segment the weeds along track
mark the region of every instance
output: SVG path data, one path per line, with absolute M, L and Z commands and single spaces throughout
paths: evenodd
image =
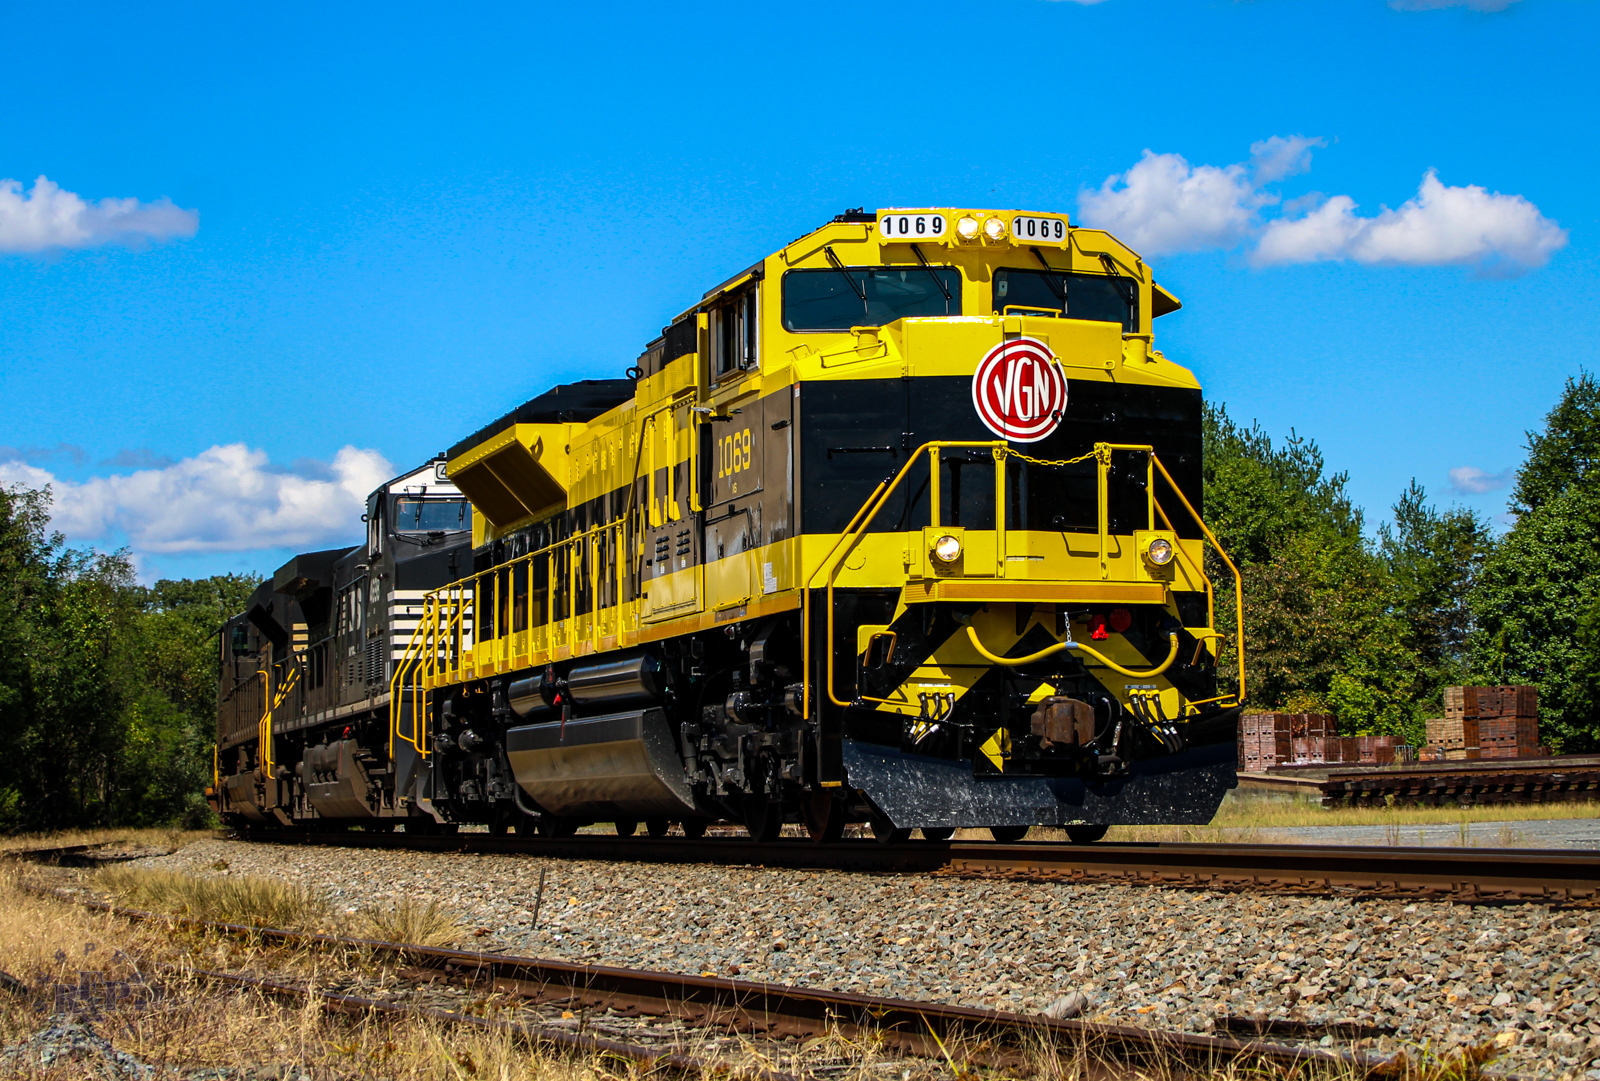
M 80 904 L 135 921 L 160 921 L 185 929 L 289 950 L 358 959 L 339 973 L 325 972 L 318 978 L 192 968 L 188 976 L 300 1002 L 313 1000 L 330 1013 L 420 1016 L 437 1023 L 501 1030 L 529 1041 L 697 1076 L 709 1074 L 772 1081 L 843 1076 L 899 1081 L 910 1073 L 919 1076 L 1039 1075 L 1063 1077 L 1126 1076 L 1130 1069 L 1150 1077 L 1234 1076 L 1315 1078 L 1432 1077 L 1439 1067 L 1411 1063 L 1404 1057 L 1252 1039 L 1202 1036 L 784 986 L 409 945 L 161 915 L 75 898 Z M 1267 1033 L 1315 1041 L 1322 1031 Z
M 665 863 L 700 863 L 1077 882 L 1095 882 L 1218 890 L 1250 890 L 1454 900 L 1470 903 L 1530 902 L 1600 904 L 1600 853 L 1519 849 L 1442 849 L 1413 847 L 1174 843 L 1076 845 L 1047 842 L 1009 844 L 913 842 L 887 845 L 865 840 L 822 845 L 799 839 L 760 843 L 738 838 L 628 838 L 583 836 L 567 839 L 523 838 L 474 833 L 412 835 L 356 831 L 301 833 L 286 830 L 240 832 L 241 839 L 264 843 L 533 856 L 543 858 Z

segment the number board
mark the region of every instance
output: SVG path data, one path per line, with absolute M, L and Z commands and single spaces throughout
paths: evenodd
M 885 240 L 931 240 L 943 238 L 948 228 L 948 218 L 943 212 L 927 211 L 897 211 L 881 213 L 877 224 L 881 235 Z
M 762 441 L 749 425 L 734 429 L 719 424 L 713 429 L 712 462 L 712 504 L 719 504 L 729 500 L 753 494 L 761 490 Z
M 1069 230 L 1067 221 L 1061 218 L 1028 216 L 1018 215 L 1012 219 L 1011 232 L 1014 239 L 1020 243 L 1041 243 L 1062 244 L 1066 242 Z

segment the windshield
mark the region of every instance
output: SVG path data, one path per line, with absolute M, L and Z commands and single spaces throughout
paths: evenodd
M 398 497 L 394 505 L 394 529 L 398 532 L 453 532 L 470 528 L 469 505 L 465 499 L 424 499 L 412 497 Z
M 1132 279 L 1099 275 L 1069 274 L 1017 269 L 1000 269 L 994 273 L 994 310 L 1003 314 L 1009 309 L 1036 309 L 1035 314 L 1053 313 L 1069 318 L 1119 323 L 1127 334 L 1138 331 L 1136 305 L 1137 285 Z
M 896 266 L 798 270 L 788 272 L 783 278 L 783 317 L 785 328 L 791 331 L 847 330 L 854 326 L 879 326 L 905 317 L 961 315 L 961 281 L 959 271 L 949 267 Z

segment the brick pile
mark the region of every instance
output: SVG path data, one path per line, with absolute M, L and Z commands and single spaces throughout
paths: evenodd
M 1239 768 L 1249 772 L 1263 772 L 1275 766 L 1287 764 L 1312 765 L 1325 763 L 1383 765 L 1394 763 L 1398 738 L 1390 736 L 1342 737 L 1338 735 L 1335 717 L 1323 714 L 1254 713 L 1241 716 L 1239 728 Z
M 1428 750 L 1426 760 L 1461 760 L 1496 759 L 1542 756 L 1546 751 L 1539 744 L 1536 688 L 1529 686 L 1499 686 L 1485 687 L 1457 686 L 1445 688 L 1444 699 L 1446 717 L 1426 721 Z

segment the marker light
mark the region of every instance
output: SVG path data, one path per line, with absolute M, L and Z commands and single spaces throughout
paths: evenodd
M 971 216 L 963 216 L 957 221 L 956 230 L 959 236 L 965 240 L 971 240 L 978 237 L 981 227 L 979 222 Z
M 947 534 L 938 538 L 933 546 L 933 554 L 941 561 L 947 563 L 953 562 L 960 556 L 962 549 L 961 540 L 955 536 Z
M 1158 538 L 1152 540 L 1147 547 L 1146 558 L 1153 564 L 1157 566 L 1163 566 L 1170 562 L 1174 555 L 1174 549 L 1170 542 L 1164 538 Z
M 1005 237 L 1007 230 L 1006 222 L 997 217 L 990 217 L 983 224 L 983 232 L 988 239 L 997 241 Z

